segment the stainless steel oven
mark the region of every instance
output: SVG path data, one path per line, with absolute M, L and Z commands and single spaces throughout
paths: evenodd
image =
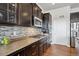
M 39 18 L 34 16 L 33 19 L 32 24 L 37 27 L 42 27 L 42 19 Z

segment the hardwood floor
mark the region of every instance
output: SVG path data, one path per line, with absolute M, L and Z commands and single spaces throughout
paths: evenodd
M 70 48 L 66 46 L 54 44 L 55 45 L 52 45 L 48 48 L 44 54 L 44 56 L 78 56 L 79 54 L 76 48 Z

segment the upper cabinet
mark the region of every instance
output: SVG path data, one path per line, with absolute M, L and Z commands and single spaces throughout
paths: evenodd
M 8 25 L 13 24 L 17 24 L 16 17 L 16 12 L 17 4 L 11 3 L 0 3 L 0 24 L 10 24 Z
M 7 3 L 0 3 L 0 10 L 7 10 Z
M 30 26 L 31 25 L 32 15 L 32 4 L 30 3 L 20 3 L 22 4 L 18 4 L 18 25 L 25 26 Z
M 8 10 L 7 8 L 8 12 L 7 10 L 8 15 L 7 13 L 8 21 L 10 23 L 17 24 L 17 17 L 16 13 L 17 9 L 17 4 L 13 3 L 9 3 L 8 6 Z
M 18 6 L 18 25 L 30 27 L 28 26 L 34 26 L 33 23 L 34 17 L 33 16 L 37 17 L 37 18 L 41 19 L 41 9 L 36 5 L 38 4 L 32 3 L 19 3 Z
M 41 13 L 42 15 L 41 11 L 42 11 L 38 6 L 36 3 L 0 3 L 0 24 L 9 24 L 9 25 L 11 24 L 15 25 L 13 24 L 21 26 L 28 26 L 26 27 L 31 26 L 35 26 L 33 25 L 34 17 L 35 17 L 39 19 L 42 19 Z
M 43 32 L 48 33 L 49 33 L 52 28 L 52 15 L 51 17 L 50 13 L 46 13 L 44 14 L 43 15 Z
M 42 11 L 38 6 L 37 4 L 33 4 L 33 16 L 35 16 L 41 19 L 42 19 L 41 15 L 41 11 Z
M 0 3 L 0 24 L 5 23 L 3 22 L 7 22 L 7 4 L 3 3 Z

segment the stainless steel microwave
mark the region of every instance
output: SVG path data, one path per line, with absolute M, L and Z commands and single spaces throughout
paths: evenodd
M 33 18 L 33 22 L 32 20 L 34 26 L 38 27 L 42 27 L 42 19 L 39 18 L 34 16 Z

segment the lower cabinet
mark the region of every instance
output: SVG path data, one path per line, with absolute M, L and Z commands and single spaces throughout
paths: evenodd
M 52 41 L 50 36 L 48 36 L 47 39 L 47 48 L 51 46 Z
M 40 56 L 42 56 L 44 52 L 43 51 L 43 46 L 45 45 L 41 44 L 40 45 L 40 41 L 39 43 L 38 54 Z
M 43 56 L 46 51 L 49 46 L 50 48 L 51 43 L 50 45 L 51 41 L 51 40 L 48 35 L 47 37 L 45 37 L 36 42 L 32 43 L 32 44 L 21 49 L 9 55 L 10 56 Z
M 34 42 L 36 43 L 31 44 L 28 49 L 28 54 L 26 55 L 31 56 L 38 56 L 38 42 Z

